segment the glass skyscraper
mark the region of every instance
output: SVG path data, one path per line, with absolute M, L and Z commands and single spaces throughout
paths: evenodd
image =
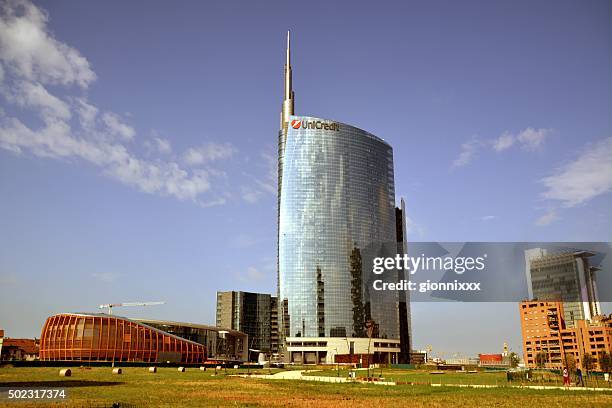
M 390 145 L 373 134 L 347 124 L 315 117 L 294 115 L 294 94 L 292 90 L 289 39 L 285 71 L 285 92 L 278 143 L 278 295 L 282 302 L 279 314 L 284 329 L 283 338 L 360 338 L 407 339 L 410 325 L 405 293 L 377 292 L 371 289 L 371 257 L 383 254 L 390 256 L 405 249 L 403 244 L 398 247 L 398 228 L 403 228 L 403 209 L 397 211 L 402 219 L 396 220 L 393 162 L 393 151 Z M 381 278 L 396 281 L 404 276 L 395 275 Z
M 237 291 L 217 291 L 216 326 L 241 331 L 249 336 L 249 348 L 268 353 L 276 353 L 278 349 L 278 333 L 277 304 L 276 298 L 268 294 Z
M 589 258 L 595 256 L 595 253 L 581 250 L 570 250 L 550 252 L 542 248 L 534 248 L 525 251 L 526 269 L 529 300 L 563 301 L 564 320 L 567 327 L 574 327 L 577 320 L 590 320 L 594 317 L 601 314 L 597 284 L 596 272 L 600 269 L 590 265 Z

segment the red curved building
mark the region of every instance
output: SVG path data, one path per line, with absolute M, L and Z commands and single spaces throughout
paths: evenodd
M 90 314 L 66 313 L 49 317 L 46 321 L 42 331 L 40 343 L 40 360 L 47 361 L 97 361 L 120 362 L 164 362 L 168 361 L 189 364 L 203 363 L 206 359 L 206 347 L 201 344 L 173 335 L 147 325 L 123 317 L 103 314 Z

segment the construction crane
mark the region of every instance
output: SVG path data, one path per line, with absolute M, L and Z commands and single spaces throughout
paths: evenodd
M 158 305 L 165 304 L 165 301 L 157 301 L 155 302 L 129 302 L 123 303 L 107 304 L 103 304 L 99 305 L 100 310 L 101 309 L 108 309 L 108 314 L 112 316 L 112 309 L 115 307 L 120 307 L 141 306 L 145 306 Z

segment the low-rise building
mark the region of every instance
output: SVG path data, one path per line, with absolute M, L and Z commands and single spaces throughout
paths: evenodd
M 400 339 L 391 339 L 340 337 L 325 338 L 311 337 L 287 337 L 286 341 L 287 349 L 287 359 L 289 363 L 310 364 L 333 364 L 337 363 L 346 364 L 360 364 L 365 367 L 369 364 L 395 364 L 399 363 Z
M 161 363 L 166 362 L 189 364 L 203 364 L 206 360 L 206 346 L 158 329 L 140 322 L 120 316 L 97 313 L 62 313 L 48 318 L 42 330 L 40 348 L 40 359 L 44 361 L 113 362 Z
M 143 319 L 133 319 L 139 322 L 179 337 L 188 340 L 198 343 L 206 347 L 207 356 L 207 360 L 243 362 L 248 360 L 248 338 L 247 334 L 235 330 L 222 328 L 214 326 L 192 323 Z
M 504 356 L 503 354 L 479 354 L 478 363 L 479 367 L 510 367 L 511 363 L 509 355 Z
M 476 366 L 479 364 L 479 360 L 477 358 L 461 357 L 455 357 L 451 358 L 445 359 L 444 363 L 445 365 L 460 366 Z
M 30 361 L 37 360 L 39 356 L 40 339 L 14 338 L 3 338 L 0 342 L 1 346 L 0 351 L 0 361 Z

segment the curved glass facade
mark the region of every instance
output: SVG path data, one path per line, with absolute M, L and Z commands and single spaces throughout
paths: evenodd
M 313 117 L 291 116 L 287 125 L 279 134 L 279 201 L 278 272 L 279 296 L 285 337 L 368 337 L 366 326 L 375 326 L 373 337 L 399 339 L 400 329 L 398 309 L 399 295 L 370 293 L 368 281 L 371 277 L 371 254 L 384 244 L 396 242 L 395 201 L 392 148 L 381 139 L 365 131 L 342 123 Z
M 142 323 L 118 316 L 99 314 L 77 314 L 67 313 L 52 316 L 47 319 L 41 333 L 40 354 L 40 359 L 44 361 L 97 361 L 120 362 L 159 362 L 170 361 L 188 364 L 200 364 L 206 361 L 206 346 L 157 329 Z

